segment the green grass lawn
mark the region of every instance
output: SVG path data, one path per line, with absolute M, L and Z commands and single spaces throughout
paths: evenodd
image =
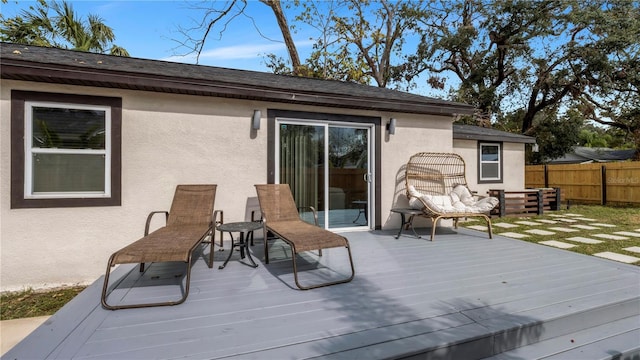
M 541 216 L 492 218 L 492 223 L 514 223 L 518 221 L 528 220 L 533 221 L 542 219 L 551 220 L 558 220 L 551 214 L 579 214 L 585 218 L 598 220 L 592 222 L 611 224 L 616 227 L 600 227 L 596 230 L 586 230 L 575 228 L 576 232 L 567 233 L 558 231 L 553 235 L 538 235 L 526 233 L 528 237 L 519 240 L 535 243 L 547 240 L 555 240 L 570 243 L 577 246 L 566 250 L 589 255 L 604 252 L 613 252 L 640 258 L 640 254 L 623 250 L 629 247 L 640 246 L 640 238 L 627 236 L 630 240 L 607 240 L 591 236 L 595 234 L 612 234 L 622 231 L 640 233 L 640 207 L 610 207 L 587 205 L 576 205 L 567 210 L 555 211 L 548 212 Z M 571 227 L 572 223 L 559 223 L 557 224 L 543 224 L 536 226 L 521 225 L 517 228 L 505 229 L 493 226 L 494 235 L 503 232 L 516 232 L 521 233 L 525 230 L 537 229 L 546 230 L 550 227 Z M 599 244 L 584 244 L 563 239 L 579 236 L 604 241 Z M 485 221 L 475 220 L 461 222 L 461 226 L 482 225 Z M 590 221 L 580 221 L 572 224 L 589 225 Z M 640 261 L 634 264 L 640 266 Z
M 4 293 L 0 295 L 0 320 L 8 320 L 22 318 L 51 315 L 58 310 L 83 290 L 85 286 L 75 286 L 45 291 L 35 291 L 30 289 L 25 291 Z

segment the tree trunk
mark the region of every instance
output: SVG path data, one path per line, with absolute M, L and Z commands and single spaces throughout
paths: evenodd
M 302 69 L 301 62 L 289 28 L 287 20 L 282 9 L 280 0 L 260 0 L 261 2 L 270 7 L 275 15 L 290 57 L 294 74 L 298 76 L 304 75 Z

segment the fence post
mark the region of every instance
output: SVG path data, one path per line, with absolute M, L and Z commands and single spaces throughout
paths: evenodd
M 505 190 L 498 190 L 499 208 L 499 216 L 501 217 L 506 217 Z
M 553 209 L 553 210 L 557 211 L 561 209 L 561 188 L 557 187 L 553 189 L 555 189 L 555 205 Z
M 545 163 L 544 168 L 544 187 L 547 188 L 549 187 L 548 182 L 548 167 Z
M 607 201 L 607 185 L 606 176 L 607 178 L 606 169 L 606 165 L 602 165 L 601 168 L 601 179 L 602 199 L 602 205 L 606 207 Z
M 537 193 L 537 215 L 542 215 L 544 211 L 543 190 L 541 189 L 539 189 Z

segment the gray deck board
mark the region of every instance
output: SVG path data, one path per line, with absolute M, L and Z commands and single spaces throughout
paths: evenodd
M 619 353 L 627 352 L 640 349 L 640 320 L 635 317 L 629 317 L 601 325 L 542 341 L 532 346 L 527 346 L 516 349 L 488 358 L 488 360 L 533 359 L 577 359 L 586 357 L 585 354 L 590 354 L 589 358 L 600 359 L 607 359 L 606 354 L 610 357 L 616 354 L 603 352 L 602 347 L 607 351 L 617 348 Z
M 5 358 L 74 359 L 171 359 L 176 358 L 199 359 L 237 358 L 242 359 L 295 359 L 320 357 L 330 359 L 417 357 L 432 358 L 485 357 L 520 346 L 553 340 L 574 332 L 610 332 L 611 343 L 622 342 L 635 334 L 633 329 L 624 330 L 628 322 L 640 321 L 640 268 L 502 237 L 488 239 L 484 233 L 462 229 L 457 232 L 442 229 L 434 242 L 405 236 L 397 240 L 388 232 L 356 232 L 344 234 L 351 242 L 356 272 L 356 278 L 350 283 L 304 291 L 294 289 L 288 247 L 274 243 L 270 252 L 273 263 L 254 269 L 240 263 L 237 251 L 225 270 L 216 269 L 230 251 L 216 252 L 214 268 L 210 270 L 200 256 L 193 261 L 191 291 L 186 303 L 177 306 L 109 311 L 101 308 L 99 298 L 102 277 L 8 353 Z M 127 301 L 154 300 L 180 297 L 182 277 L 186 269 L 180 264 L 152 264 L 142 276 L 131 266 L 120 266 L 113 272 L 112 279 L 129 276 L 112 294 Z M 305 271 L 303 281 L 316 281 L 320 278 L 342 276 L 349 271 L 343 248 L 324 252 L 319 266 L 315 255 L 304 255 Z M 252 251 L 256 260 L 262 260 L 262 242 L 258 237 Z

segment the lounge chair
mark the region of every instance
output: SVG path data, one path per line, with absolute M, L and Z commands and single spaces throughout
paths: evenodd
M 215 229 L 217 222 L 218 214 L 222 215 L 221 211 L 214 211 L 216 185 L 177 185 L 170 211 L 154 211 L 148 215 L 145 228 L 144 237 L 113 253 L 109 259 L 106 271 L 101 298 L 102 306 L 110 310 L 156 306 L 176 305 L 185 301 L 189 293 L 191 266 L 191 260 L 194 251 L 207 237 L 211 236 L 208 265 L 211 269 L 213 265 L 213 249 L 215 238 Z M 140 263 L 140 272 L 144 271 L 145 263 L 152 262 L 185 262 L 187 267 L 186 284 L 182 298 L 176 301 L 120 305 L 109 305 L 107 301 L 111 268 L 117 264 Z M 155 214 L 165 214 L 166 226 L 149 233 L 150 221 Z
M 265 263 L 269 264 L 268 243 L 269 235 L 273 234 L 276 238 L 280 238 L 292 248 L 292 260 L 295 283 L 298 288 L 304 290 L 348 282 L 352 280 L 355 274 L 353 261 L 348 240 L 344 237 L 301 220 L 289 186 L 285 184 L 267 184 L 263 185 L 255 185 L 257 191 L 263 223 Z M 308 251 L 318 250 L 321 257 L 323 249 L 335 247 L 345 247 L 348 253 L 352 275 L 344 279 L 306 286 L 300 285 L 296 260 L 297 254 Z
M 465 162 L 459 154 L 449 153 L 422 152 L 412 155 L 406 166 L 405 179 L 407 195 L 411 208 L 422 210 L 421 216 L 430 218 L 432 222 L 431 242 L 435 236 L 437 224 L 440 219 L 453 219 L 455 229 L 460 218 L 478 217 L 486 221 L 489 238 L 492 238 L 492 227 L 491 220 L 488 214 L 499 202 L 497 198 L 474 195 L 467 187 Z

